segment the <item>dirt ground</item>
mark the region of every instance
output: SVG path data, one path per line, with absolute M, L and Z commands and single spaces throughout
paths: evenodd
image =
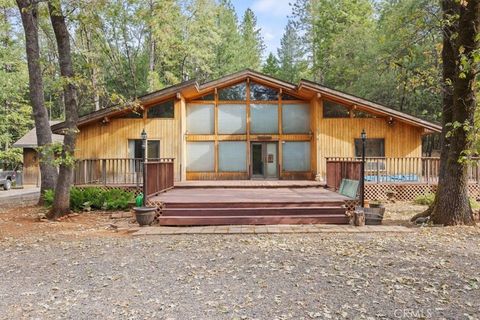
M 45 222 L 38 219 L 44 209 L 30 207 L 21 209 L 0 211 L 0 319 L 262 319 L 480 319 L 480 251 L 480 227 L 412 227 L 412 233 L 275 234 L 253 235 L 179 235 L 140 237 L 133 238 L 121 228 L 129 224 L 129 218 L 112 220 L 109 213 L 85 213 L 57 222 Z M 408 218 L 425 208 L 405 203 L 388 205 L 385 223 L 409 225 Z

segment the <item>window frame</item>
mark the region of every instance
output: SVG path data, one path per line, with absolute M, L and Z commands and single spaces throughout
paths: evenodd
M 170 100 L 165 100 L 161 102 L 159 102 L 147 107 L 144 113 L 146 113 L 146 118 L 149 119 L 159 119 L 170 120 L 175 119 L 175 100 L 173 99 L 168 99 Z M 153 112 L 152 108 L 153 109 L 157 107 L 168 104 L 169 103 L 171 103 L 172 111 L 172 116 L 164 117 L 157 116 L 153 117 L 149 115 Z
M 374 158 L 385 158 L 385 153 L 386 147 L 385 142 L 386 138 L 367 138 L 366 141 L 366 152 L 365 157 Z M 374 141 L 378 141 L 382 143 L 380 144 L 381 148 L 381 153 L 383 153 L 384 154 L 379 156 L 373 155 L 367 155 L 368 149 L 367 147 L 370 140 L 370 142 Z M 357 158 L 361 158 L 362 156 L 361 151 L 362 143 L 362 139 L 360 138 L 354 138 L 353 146 L 354 150 L 354 157 Z M 357 143 L 359 147 L 358 154 L 357 152 Z

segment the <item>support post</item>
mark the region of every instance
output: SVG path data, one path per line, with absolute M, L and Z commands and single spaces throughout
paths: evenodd
M 143 129 L 141 135 L 142 143 L 142 147 L 143 167 L 143 206 L 146 207 L 147 189 L 147 164 L 146 166 L 147 158 L 147 135 L 145 129 Z
M 366 137 L 366 133 L 364 128 L 361 133 L 362 145 L 362 159 L 361 164 L 360 185 L 360 197 L 361 207 L 364 207 L 365 203 L 365 155 Z

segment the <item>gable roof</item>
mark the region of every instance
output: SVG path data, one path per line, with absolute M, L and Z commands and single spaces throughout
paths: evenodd
M 337 90 L 322 85 L 308 80 L 302 79 L 297 85 L 272 77 L 250 69 L 245 70 L 230 74 L 215 80 L 209 81 L 201 84 L 194 80 L 183 82 L 142 96 L 137 99 L 140 104 L 144 106 L 148 106 L 166 99 L 176 97 L 178 93 L 188 99 L 201 96 L 207 93 L 213 89 L 220 86 L 226 86 L 240 82 L 248 79 L 268 85 L 280 88 L 286 92 L 306 98 L 311 98 L 316 94 L 329 99 L 340 102 L 348 106 L 353 107 L 382 116 L 390 117 L 417 127 L 421 127 L 430 132 L 441 132 L 441 126 L 436 124 L 371 101 Z M 128 106 L 117 106 L 119 105 L 106 108 L 90 113 L 79 118 L 78 125 L 79 127 L 88 123 L 104 119 L 109 116 L 122 113 L 132 108 Z M 65 126 L 64 122 L 52 126 L 52 131 L 57 132 Z
M 37 143 L 36 128 L 33 128 L 17 141 L 13 144 L 13 147 L 26 148 L 35 148 L 39 145 Z M 52 141 L 53 143 L 58 142 L 63 142 L 64 136 L 62 135 L 56 134 L 52 134 Z M 50 127 L 61 122 L 59 121 L 49 121 Z

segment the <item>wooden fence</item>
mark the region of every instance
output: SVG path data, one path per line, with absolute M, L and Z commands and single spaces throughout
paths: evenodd
M 365 165 L 365 182 L 377 184 L 390 183 L 418 183 L 430 185 L 431 184 L 437 184 L 440 171 L 440 162 L 439 158 L 429 157 L 405 157 L 401 158 L 379 157 L 367 157 Z M 468 177 L 469 183 L 480 183 L 480 158 L 473 158 L 469 161 L 468 168 Z M 327 168 L 329 163 L 354 162 L 360 161 L 362 159 L 349 157 L 329 157 L 327 160 Z
M 143 183 L 143 159 L 135 158 L 105 158 L 103 159 L 83 159 L 77 160 L 74 172 L 74 185 L 81 185 L 128 186 L 141 186 Z M 172 172 L 171 180 L 173 185 L 173 168 L 174 158 L 161 158 L 159 159 L 148 159 L 147 164 L 152 163 L 152 171 L 148 175 L 149 179 L 159 179 L 153 175 L 157 172 L 161 174 Z M 164 166 L 170 168 L 156 171 L 158 164 L 166 164 Z
M 173 159 L 161 159 L 160 161 L 146 162 L 147 171 L 146 169 L 147 177 L 146 192 L 147 196 L 152 196 L 164 191 L 165 191 L 174 187 L 174 170 Z

